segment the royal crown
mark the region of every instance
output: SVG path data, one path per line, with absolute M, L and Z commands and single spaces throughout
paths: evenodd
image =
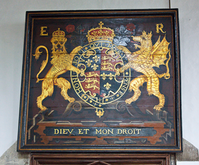
M 61 30 L 60 29 L 59 27 L 58 30 L 54 31 L 52 34 L 53 37 L 61 37 L 59 36 L 64 37 L 65 36 L 65 32 Z
M 115 35 L 114 32 L 115 31 L 111 29 L 106 27 L 103 27 L 101 26 L 105 24 L 101 21 L 99 24 L 99 27 L 95 28 L 93 28 L 90 30 L 89 30 L 87 35 L 88 41 L 89 43 L 94 41 L 101 40 L 107 40 L 111 42 L 112 42 Z

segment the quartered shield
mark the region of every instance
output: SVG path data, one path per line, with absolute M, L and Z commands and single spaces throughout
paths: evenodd
M 128 88 L 129 83 L 131 75 L 129 70 L 127 70 L 123 73 L 119 73 L 119 69 L 127 63 L 127 61 L 125 57 L 125 53 L 117 48 L 117 46 L 113 44 L 108 41 L 100 41 L 96 42 L 92 42 L 89 44 L 84 46 L 74 57 L 73 61 L 73 65 L 81 70 L 80 75 L 75 72 L 71 71 L 71 81 L 74 89 L 77 94 L 83 101 L 92 106 L 96 108 L 96 112 L 97 116 L 101 117 L 104 113 L 104 109 L 103 109 L 105 105 L 116 101 L 124 95 Z

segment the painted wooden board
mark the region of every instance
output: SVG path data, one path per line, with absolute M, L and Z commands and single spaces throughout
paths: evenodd
M 176 8 L 171 10 L 158 10 L 96 11 L 61 11 L 27 12 L 23 68 L 18 144 L 18 150 L 32 152 L 36 151 L 79 152 L 85 151 L 100 152 L 120 151 L 135 152 L 174 152 L 181 151 L 181 110 L 180 87 L 180 75 L 178 17 Z

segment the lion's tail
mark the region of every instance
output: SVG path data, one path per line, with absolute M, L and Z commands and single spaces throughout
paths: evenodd
M 36 76 L 37 80 L 36 83 L 37 83 L 42 80 L 44 79 L 39 79 L 39 74 L 43 71 L 46 66 L 48 62 L 49 55 L 48 50 L 45 46 L 41 45 L 37 47 L 34 55 L 32 56 L 35 56 L 36 61 L 38 59 L 39 59 L 40 56 L 42 52 L 39 51 L 40 47 L 41 48 L 45 49 L 46 53 L 46 59 L 42 61 L 41 68 L 40 66 L 40 71 L 38 72 Z

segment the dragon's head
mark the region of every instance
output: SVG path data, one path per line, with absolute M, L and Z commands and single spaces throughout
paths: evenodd
M 143 30 L 142 35 L 138 36 L 132 36 L 133 40 L 134 41 L 138 42 L 142 45 L 140 46 L 139 47 L 137 43 L 134 45 L 137 45 L 140 49 L 145 48 L 147 48 L 152 47 L 152 43 L 151 39 L 152 35 L 152 32 L 148 33 L 148 34 L 144 31 Z

